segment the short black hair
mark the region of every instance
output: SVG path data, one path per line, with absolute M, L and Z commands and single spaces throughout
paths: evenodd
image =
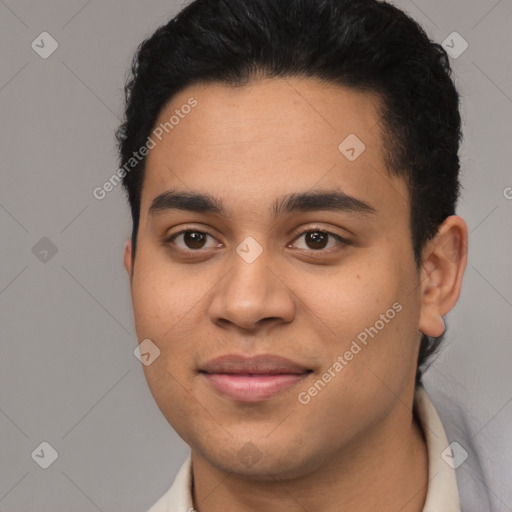
M 162 110 L 174 95 L 193 84 L 222 83 L 240 87 L 253 79 L 279 77 L 309 77 L 355 90 L 377 94 L 382 102 L 381 118 L 385 138 L 387 172 L 405 179 L 408 187 L 411 207 L 411 242 L 418 271 L 421 265 L 421 254 L 426 242 L 435 236 L 441 223 L 455 212 L 460 187 L 458 150 L 462 139 L 458 92 L 454 84 L 448 56 L 442 46 L 430 40 L 420 25 L 398 8 L 386 2 L 373 0 L 194 0 L 140 44 L 132 61 L 131 72 L 125 86 L 125 117 L 116 134 L 121 164 L 125 164 L 145 144 Z M 145 160 L 141 157 L 123 177 L 133 219 L 132 242 L 135 258 Z M 433 338 L 422 334 L 415 382 L 420 383 L 424 369 L 444 337 Z

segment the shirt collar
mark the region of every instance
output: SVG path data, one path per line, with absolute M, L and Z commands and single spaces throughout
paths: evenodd
M 431 400 L 423 386 L 419 384 L 415 391 L 413 408 L 416 412 L 425 436 L 428 454 L 428 486 L 426 499 L 422 512 L 461 512 L 455 470 L 443 459 L 442 454 L 449 450 L 446 434 L 438 414 Z M 189 456 L 179 470 L 170 489 L 150 508 L 147 512 L 190 512 L 194 510 L 193 506 L 191 489 L 192 483 L 192 470 L 191 457 Z
M 421 424 L 425 437 L 428 455 L 428 486 L 426 499 L 422 512 L 437 512 L 441 509 L 445 512 L 461 512 L 455 470 L 443 459 L 442 454 L 446 454 L 448 443 L 445 431 L 436 409 L 424 387 L 420 384 L 416 387 L 413 407 L 417 414 Z

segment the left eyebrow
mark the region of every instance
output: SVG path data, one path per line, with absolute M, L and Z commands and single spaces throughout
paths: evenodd
M 338 190 L 331 190 L 325 191 L 317 190 L 298 193 L 293 193 L 277 198 L 272 207 L 274 217 L 284 216 L 293 212 L 332 211 L 338 211 L 356 214 L 376 214 L 376 209 L 369 204 L 363 201 Z M 149 209 L 149 214 L 154 215 L 171 209 L 204 213 L 215 213 L 227 217 L 227 211 L 221 200 L 209 194 L 190 192 L 180 192 L 173 190 L 169 190 L 155 197 Z
M 293 193 L 277 199 L 273 206 L 274 217 L 276 217 L 294 212 L 327 211 L 338 211 L 350 213 L 365 214 L 372 214 L 376 213 L 376 209 L 369 204 L 352 196 L 345 194 L 344 192 L 335 190 L 336 191 L 313 191 L 302 193 Z

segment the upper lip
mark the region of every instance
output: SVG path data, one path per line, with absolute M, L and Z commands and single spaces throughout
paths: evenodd
M 301 374 L 312 370 L 300 364 L 294 362 L 281 356 L 265 354 L 251 356 L 247 356 L 235 354 L 229 354 L 218 357 L 209 361 L 200 368 L 200 371 L 208 373 L 250 374 Z

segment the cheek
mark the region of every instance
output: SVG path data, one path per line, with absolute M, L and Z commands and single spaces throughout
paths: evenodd
M 137 336 L 156 340 L 158 345 L 165 344 L 165 340 L 171 335 L 197 300 L 197 293 L 195 285 L 191 285 L 190 281 L 174 269 L 159 256 L 155 256 L 154 252 L 142 247 L 137 256 L 138 260 L 135 269 L 132 285 L 132 299 Z
M 172 377 L 179 380 L 184 389 L 189 387 L 188 379 L 193 376 L 199 348 L 204 346 L 205 330 L 198 323 L 207 316 L 207 306 L 208 296 L 218 279 L 213 272 L 192 272 L 190 267 L 187 272 L 172 265 L 153 250 L 141 250 L 132 282 L 132 299 L 136 331 L 139 342 L 147 338 L 155 343 L 160 351 L 159 356 L 152 365 L 144 368 L 150 387 L 158 389 L 174 382 Z M 153 366 L 159 366 L 153 372 Z
M 343 315 L 339 316 L 337 332 L 346 332 L 347 336 L 340 336 L 343 347 L 337 346 L 338 354 L 341 348 L 350 360 L 346 367 L 345 377 L 353 386 L 368 390 L 374 388 L 393 389 L 397 395 L 415 370 L 418 346 L 418 326 L 419 312 L 416 296 L 411 290 L 415 281 L 412 274 L 405 268 L 396 268 L 391 263 L 380 272 L 377 266 L 370 279 L 362 281 L 358 292 L 354 294 Z
M 343 371 L 346 379 L 356 387 L 361 379 L 366 379 L 370 368 L 378 375 L 392 371 L 400 380 L 404 374 L 409 375 L 411 366 L 414 362 L 415 338 L 418 317 L 413 295 L 409 296 L 411 287 L 411 275 L 406 266 L 396 265 L 391 257 L 387 260 L 358 261 L 344 267 L 336 273 L 318 280 L 310 280 L 297 289 L 307 307 L 303 309 L 320 331 L 326 368 L 337 361 L 338 356 L 346 356 L 346 366 Z
M 314 279 L 305 279 L 297 275 L 292 282 L 299 283 L 294 286 L 294 290 L 305 303 L 304 313 L 311 317 L 311 321 L 324 326 L 330 332 L 331 338 L 343 342 L 354 337 L 363 329 L 372 325 L 378 320 L 381 313 L 385 313 L 397 299 L 397 286 L 395 269 L 387 267 L 386 273 L 379 271 L 379 266 L 362 261 L 355 261 L 344 265 L 329 273 Z
M 201 304 L 198 300 L 212 286 L 207 283 L 198 285 L 189 276 L 185 276 L 171 267 L 168 263 L 160 261 L 141 250 L 132 282 L 132 298 L 136 331 L 139 342 L 147 338 L 153 341 L 160 351 L 159 356 L 148 366 L 142 366 L 149 389 L 163 415 L 183 438 L 187 441 L 187 424 L 195 417 L 199 418 L 201 413 L 190 399 L 192 391 L 190 378 L 195 357 L 194 346 L 198 340 L 197 323 L 193 320 Z M 188 411 L 186 416 L 182 411 Z

